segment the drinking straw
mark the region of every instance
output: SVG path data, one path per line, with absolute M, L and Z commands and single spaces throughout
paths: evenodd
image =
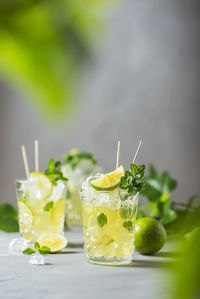
M 134 164 L 137 158 L 140 148 L 142 144 L 142 140 L 140 140 L 139 144 L 137 149 L 132 163 Z
M 27 178 L 28 180 L 29 178 L 29 169 L 26 153 L 25 147 L 23 144 L 21 147 L 23 160 L 26 174 Z
M 35 171 L 38 172 L 39 172 L 39 144 L 38 140 L 35 140 Z
M 118 141 L 117 154 L 116 165 L 116 169 L 117 169 L 119 165 L 119 161 L 120 147 L 120 141 Z

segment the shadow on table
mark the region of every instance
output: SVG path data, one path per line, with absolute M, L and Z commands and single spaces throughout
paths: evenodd
M 85 243 L 70 243 L 69 241 L 68 246 L 70 248 L 83 248 L 84 244 Z
M 156 257 L 164 257 L 175 258 L 179 256 L 179 253 L 174 251 L 175 252 L 159 252 L 154 255 Z
M 128 267 L 145 268 L 168 268 L 168 267 L 173 265 L 173 264 L 172 260 L 171 262 L 167 261 L 160 261 L 152 260 L 154 261 L 142 260 L 135 260 L 130 264 L 126 266 Z
M 57 254 L 67 254 L 65 255 L 70 254 L 77 254 L 82 252 L 80 251 L 61 251 L 56 253 Z

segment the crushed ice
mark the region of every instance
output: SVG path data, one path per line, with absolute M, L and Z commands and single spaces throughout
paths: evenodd
M 36 254 L 33 254 L 29 261 L 30 264 L 37 265 L 44 265 L 45 263 L 45 261 L 44 256 L 38 253 L 34 253 Z
M 23 249 L 24 251 L 27 247 L 27 241 L 25 239 L 21 238 L 16 238 L 18 239 L 14 239 L 10 241 L 8 249 L 9 249 L 9 251 L 19 252 L 23 252 Z

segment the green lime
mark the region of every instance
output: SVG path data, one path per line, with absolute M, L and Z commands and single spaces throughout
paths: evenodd
M 149 217 L 143 217 L 145 218 L 141 218 L 136 221 L 135 230 L 135 247 L 138 252 L 142 254 L 151 255 L 157 252 L 162 248 L 165 243 L 166 239 L 166 232 L 162 224 L 158 221 L 153 218 Z

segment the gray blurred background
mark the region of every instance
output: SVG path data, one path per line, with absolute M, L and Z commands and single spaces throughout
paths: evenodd
M 143 138 L 143 146 L 137 161 L 147 164 L 153 162 L 159 171 L 168 170 L 179 183 L 178 187 L 174 194 L 174 198 L 178 201 L 183 201 L 190 195 L 199 191 L 199 149 L 200 141 L 199 134 L 200 56 L 200 9 L 199 1 L 155 0 L 142 1 L 126 0 L 113 10 L 111 15 L 106 16 L 108 24 L 106 32 L 92 66 L 85 73 L 78 112 L 69 125 L 63 126 L 60 130 L 48 128 L 42 121 L 22 95 L 18 93 L 4 82 L 0 81 L 0 134 L 1 138 L 0 155 L 1 160 L 0 175 L 0 188 L 1 192 L 0 201 L 15 203 L 14 179 L 25 177 L 20 146 L 25 143 L 31 169 L 33 170 L 33 157 L 34 139 L 38 138 L 40 145 L 40 161 L 41 169 L 46 168 L 49 158 L 54 157 L 59 160 L 61 154 L 73 148 L 92 152 L 98 157 L 99 163 L 107 170 L 112 170 L 115 166 L 117 140 L 121 140 L 121 151 L 120 162 L 128 167 L 132 159 L 140 138 Z

